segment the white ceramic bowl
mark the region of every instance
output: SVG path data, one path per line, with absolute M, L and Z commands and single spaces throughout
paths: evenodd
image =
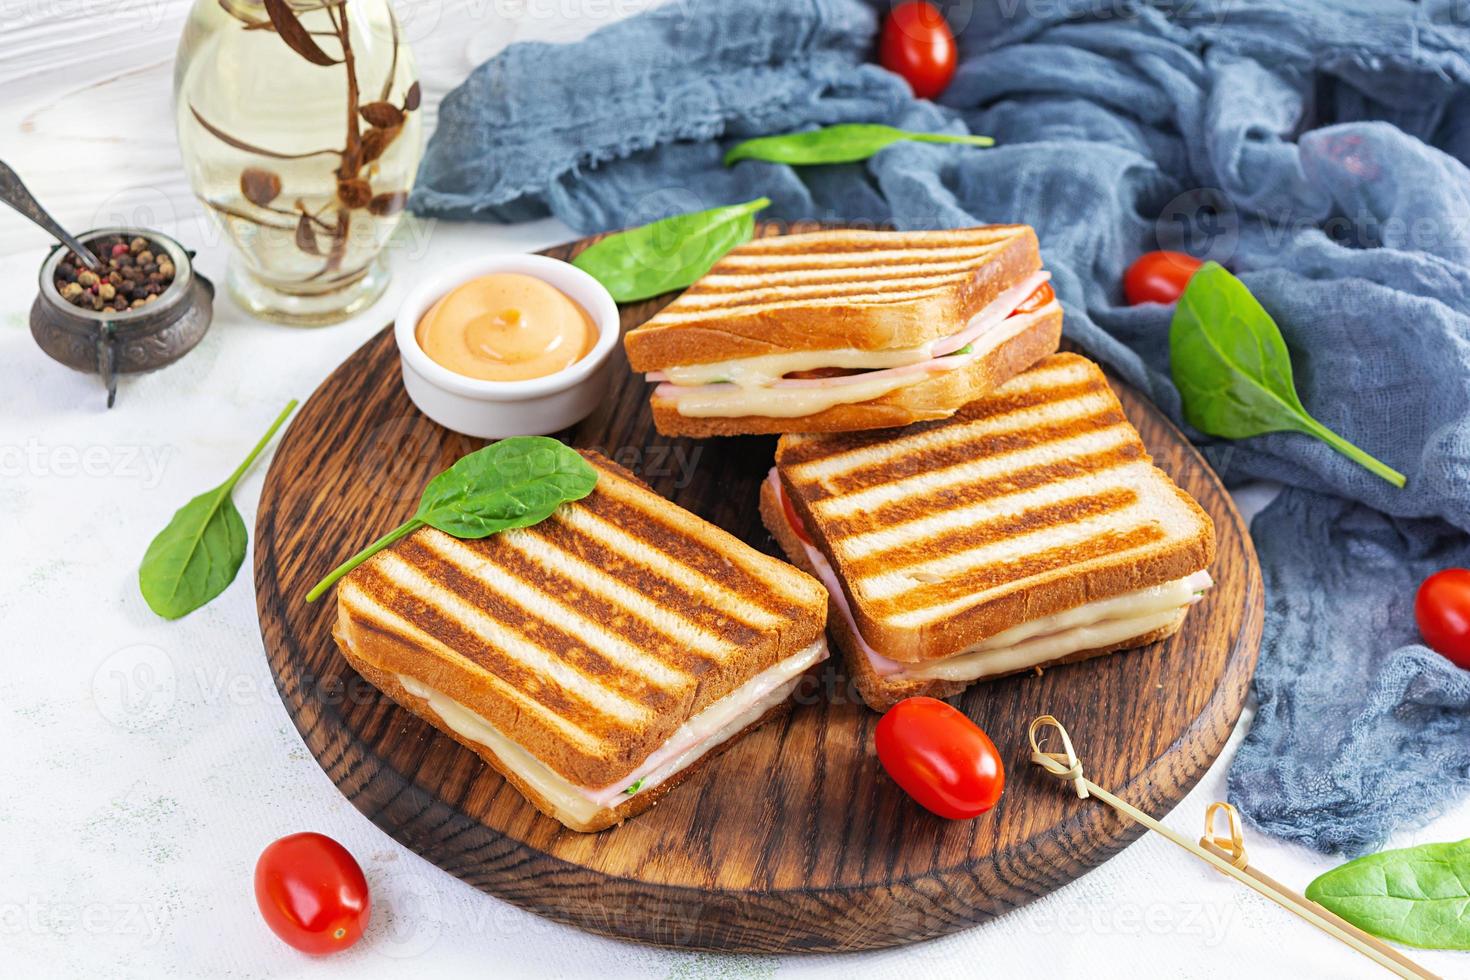
M 430 277 L 403 300 L 395 320 L 394 329 L 405 388 L 415 405 L 434 421 L 454 431 L 477 438 L 491 439 L 552 433 L 568 427 L 586 417 L 604 398 L 607 391 L 609 359 L 621 336 L 618 308 L 608 291 L 596 279 L 566 262 L 533 254 L 503 254 L 483 257 L 455 265 Z M 599 333 L 591 352 L 565 369 L 544 377 L 517 381 L 478 380 L 458 374 L 430 359 L 414 336 L 418 322 L 435 301 L 468 280 L 491 273 L 519 273 L 537 277 L 565 293 L 587 312 Z

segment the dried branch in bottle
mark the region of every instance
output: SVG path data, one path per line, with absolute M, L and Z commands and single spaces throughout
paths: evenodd
M 369 182 L 361 178 L 354 178 L 339 181 L 337 187 L 337 197 L 347 209 L 356 209 L 366 206 L 372 197 L 372 192 Z
M 331 66 L 341 63 L 341 59 L 334 59 L 324 52 L 316 42 L 310 32 L 306 30 L 286 0 L 263 0 L 265 9 L 276 32 L 285 44 L 307 61 L 320 66 Z
M 384 100 L 363 105 L 359 111 L 363 119 L 373 126 L 384 129 L 388 129 L 400 126 L 404 123 L 404 113 L 396 106 Z
M 350 212 L 345 210 L 339 210 L 337 214 L 337 225 L 334 231 L 329 252 L 326 263 L 319 274 L 323 275 L 338 271 L 343 261 L 346 250 L 350 228 Z
M 399 29 L 396 17 L 392 17 L 390 21 L 392 43 L 390 63 L 379 97 L 379 101 L 386 101 L 390 94 L 392 85 L 395 77 L 400 45 Z
M 334 154 L 339 156 L 343 151 L 335 149 L 327 149 L 291 154 L 278 152 L 249 143 L 232 136 L 212 124 L 191 104 L 190 111 L 203 128 L 222 141 L 231 146 L 244 151 L 272 158 L 289 160 L 310 158 L 314 156 Z
M 291 211 L 274 204 L 283 189 L 280 176 L 267 168 L 247 167 L 241 172 L 240 187 L 243 198 L 265 214 L 252 214 L 233 206 L 207 201 L 216 212 L 264 227 L 294 232 L 295 247 L 307 255 L 323 256 L 323 235 L 328 241 L 323 267 L 305 281 L 333 281 L 346 258 L 352 210 L 364 209 L 378 217 L 396 214 L 406 206 L 407 192 L 395 191 L 376 194 L 361 169 L 379 159 L 402 131 L 408 113 L 419 109 L 422 97 L 420 84 L 414 80 L 407 89 L 400 107 L 390 100 L 399 58 L 400 36 L 396 19 L 392 23 L 392 54 L 379 99 L 362 104 L 346 4 L 340 0 L 326 0 L 306 6 L 297 0 L 262 0 L 269 20 L 260 20 L 234 9 L 228 0 L 220 0 L 222 6 L 248 29 L 274 31 L 288 48 L 311 64 L 325 67 L 343 65 L 346 85 L 346 122 L 343 148 L 286 154 L 257 146 L 229 134 L 208 122 L 192 104 L 189 109 L 204 129 L 231 147 L 268 158 L 294 160 L 335 153 L 336 200 L 313 212 L 299 197 Z M 324 11 L 331 30 L 308 30 L 299 18 L 307 11 Z M 316 37 L 333 37 L 341 44 L 341 58 L 332 57 L 315 41 Z M 273 220 L 273 214 L 291 218 L 289 226 Z M 360 119 L 369 125 L 364 133 Z
M 272 221 L 246 212 L 227 204 L 221 202 L 206 200 L 205 204 L 213 210 L 230 217 L 262 227 L 288 231 L 292 230 L 292 225 Z
M 360 159 L 362 164 L 370 163 L 379 158 L 401 131 L 398 126 L 388 129 L 371 128 L 363 135 Z
M 280 177 L 274 172 L 262 168 L 248 167 L 241 172 L 240 183 L 241 192 L 245 199 L 260 207 L 266 207 L 279 196 L 282 186 Z
M 312 217 L 303 213 L 297 223 L 295 235 L 295 244 L 301 251 L 311 255 L 319 255 L 320 251 L 312 224 Z

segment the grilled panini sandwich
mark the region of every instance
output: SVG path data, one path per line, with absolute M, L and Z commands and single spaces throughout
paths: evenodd
M 625 336 L 630 367 L 659 383 L 651 395 L 655 425 L 663 434 L 693 436 L 863 430 L 942 418 L 1058 349 L 1063 314 L 1042 270 L 1035 232 L 1028 226 L 989 226 L 959 230 L 910 232 L 833 230 L 758 239 L 733 249 L 703 277 L 648 322 Z
M 1156 468 L 1098 366 L 1080 356 L 1058 353 L 959 411 L 952 419 L 887 432 L 784 436 L 778 444 L 776 465 L 761 492 L 762 518 L 795 564 L 822 579 L 830 594 L 830 630 L 866 703 L 880 710 L 914 694 L 945 698 L 982 679 L 1086 658 L 1159 640 L 1177 631 L 1187 610 L 1212 583 L 1206 569 L 1214 557 L 1213 523 L 1193 499 Z
M 601 830 L 642 811 L 744 733 L 780 712 L 804 671 L 828 656 L 824 631 L 827 596 L 820 583 L 663 499 L 607 460 L 588 454 L 599 475 L 591 495 L 562 507 L 539 525 L 465 541 L 423 527 L 351 572 L 340 584 L 334 637 L 353 666 L 384 693 L 481 756 L 541 811 L 577 831 Z

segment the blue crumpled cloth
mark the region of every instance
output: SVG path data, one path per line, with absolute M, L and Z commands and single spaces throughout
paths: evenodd
M 1470 10 L 1457 0 L 1184 0 L 1161 6 L 1097 0 L 949 5 L 961 25 L 961 69 L 938 105 L 912 99 L 901 81 L 869 63 L 883 4 L 851 0 L 677 0 L 570 45 L 517 44 L 479 68 L 445 100 L 411 203 L 420 214 L 510 221 L 551 213 L 587 233 L 764 195 L 775 202 L 762 217 L 891 222 L 908 229 L 1022 221 L 1034 225 L 1066 311 L 1066 333 L 1179 419 L 1179 397 L 1168 376 L 1168 308 L 1122 305 L 1120 275 L 1134 256 L 1162 245 L 1219 259 L 1237 271 L 1283 328 L 1304 402 L 1323 422 L 1409 476 L 1399 491 L 1306 435 L 1275 434 L 1232 443 L 1199 439 L 1227 482 L 1267 477 L 1287 488 L 1252 524 L 1267 586 L 1267 628 L 1255 687 L 1260 709 L 1230 773 L 1231 798 L 1255 825 L 1325 852 L 1374 849 L 1394 828 L 1419 823 L 1470 788 L 1470 675 L 1419 644 L 1411 604 L 1418 581 L 1437 568 L 1470 562 L 1470 158 Z M 749 161 L 724 169 L 722 151 L 741 138 L 846 121 L 994 135 L 995 150 L 898 143 L 864 164 L 802 169 Z

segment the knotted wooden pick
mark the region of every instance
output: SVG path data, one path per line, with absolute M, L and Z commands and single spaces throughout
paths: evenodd
M 1028 730 L 1032 762 L 1059 780 L 1071 783 L 1079 799 L 1096 798 L 1185 850 L 1369 958 L 1391 972 L 1408 980 L 1441 980 L 1420 966 L 1398 951 L 1343 920 L 1329 910 L 1249 867 L 1238 812 L 1228 803 L 1216 802 L 1207 810 L 1205 834 L 1197 845 L 1087 778 L 1067 731 L 1057 719 L 1045 714 L 1033 720 Z M 1046 730 L 1054 730 L 1063 750 L 1059 752 L 1043 751 Z M 1213 832 L 1218 812 L 1227 815 L 1229 837 L 1219 837 Z
M 1210 804 L 1206 811 L 1204 835 L 1199 839 L 1200 846 L 1229 856 L 1232 866 L 1238 869 L 1245 869 L 1249 863 L 1243 840 L 1243 832 L 1238 812 L 1229 802 L 1218 801 Z M 1222 837 L 1214 834 L 1217 813 L 1226 813 L 1228 825 L 1228 837 Z

